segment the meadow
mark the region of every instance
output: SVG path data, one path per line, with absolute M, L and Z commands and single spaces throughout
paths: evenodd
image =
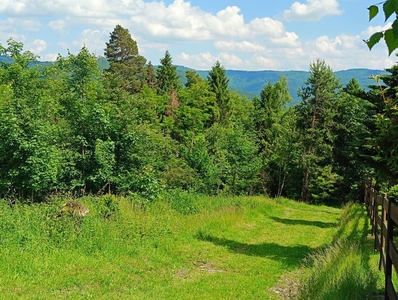
M 55 196 L 40 204 L 25 204 L 0 202 L 0 299 L 290 299 L 364 299 L 381 292 L 383 285 L 382 272 L 377 271 L 378 255 L 373 253 L 372 242 L 368 235 L 370 231 L 364 208 L 358 204 L 349 204 L 341 208 L 310 205 L 282 198 L 270 199 L 263 197 L 206 197 L 180 192 L 164 195 L 163 199 L 151 203 L 132 197 L 117 197 L 108 195 L 99 197 L 84 197 L 77 200 L 91 211 L 84 217 L 60 213 L 62 205 L 69 198 L 60 196 Z

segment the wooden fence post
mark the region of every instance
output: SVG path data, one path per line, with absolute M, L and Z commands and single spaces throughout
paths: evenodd
M 387 238 L 385 259 L 386 263 L 384 273 L 385 271 L 385 299 L 389 299 L 387 300 L 393 299 L 397 299 L 395 292 L 395 290 L 392 284 L 392 259 L 390 253 L 390 246 L 393 242 L 393 233 L 394 223 L 395 223 L 391 217 L 391 205 L 396 203 L 394 197 L 389 197 L 388 199 L 387 218 Z M 390 294 L 392 297 L 390 299 Z

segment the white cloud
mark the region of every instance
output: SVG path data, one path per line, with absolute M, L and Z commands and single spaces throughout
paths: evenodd
M 208 52 L 197 54 L 191 55 L 193 54 L 187 54 L 184 52 L 180 53 L 182 54 L 177 55 L 175 60 L 175 64 L 179 65 L 183 65 L 187 66 L 188 65 L 192 68 L 194 68 L 200 70 L 209 70 L 214 63 L 218 60 L 218 58 L 214 56 L 209 52 Z
M 157 38 L 172 38 L 178 40 L 207 40 L 212 39 L 218 36 L 230 36 L 243 35 L 248 32 L 245 26 L 243 16 L 239 13 L 240 9 L 236 6 L 230 7 L 220 11 L 215 15 L 205 12 L 196 7 L 191 6 L 191 4 L 182 0 L 178 0 L 166 7 L 163 2 L 159 3 L 148 3 L 140 13 L 131 17 L 132 24 L 130 25 L 143 33 L 148 33 Z
M 245 60 L 235 55 L 225 52 L 220 52 L 215 56 L 208 52 L 197 54 L 187 54 L 183 52 L 177 56 L 175 61 L 177 65 L 184 65 L 199 70 L 210 70 L 213 65 L 219 60 L 226 69 L 245 70 L 255 70 L 276 69 L 282 66 L 278 63 L 277 59 L 260 54 L 255 54 L 251 57 Z
M 258 36 L 265 36 L 273 38 L 276 38 L 282 35 L 284 35 L 285 31 L 283 23 L 279 21 L 266 17 L 267 18 L 256 18 L 249 22 L 248 27 L 250 34 L 251 35 L 255 37 Z
M 162 1 L 145 2 L 141 0 L 116 0 L 112 1 L 100 0 L 64 0 L 42 1 L 14 0 L 6 0 L 5 4 L 0 7 L 0 13 L 16 14 L 19 18 L 42 15 L 51 15 L 55 19 L 47 23 L 49 28 L 63 34 L 62 39 L 67 34 L 75 33 L 75 28 L 84 24 L 86 31 L 69 44 L 81 47 L 84 43 L 92 50 L 104 49 L 105 41 L 109 40 L 109 34 L 118 23 L 129 29 L 132 36 L 139 44 L 140 52 L 146 53 L 145 45 L 155 44 L 173 44 L 183 41 L 207 41 L 211 42 L 227 40 L 233 42 L 235 51 L 248 52 L 261 52 L 273 45 L 277 47 L 297 45 L 297 35 L 293 32 L 287 32 L 282 22 L 268 18 L 257 18 L 246 23 L 239 7 L 235 6 L 228 6 L 215 14 L 206 12 L 185 0 L 176 0 L 168 6 Z M 106 35 L 91 34 L 94 28 L 100 32 L 106 31 Z M 216 44 L 217 48 L 224 51 L 225 44 Z
M 214 43 L 216 49 L 227 51 L 248 52 L 263 52 L 267 51 L 266 47 L 262 45 L 246 41 L 239 42 L 233 41 L 218 41 Z
M 321 19 L 326 16 L 335 15 L 341 14 L 344 11 L 339 10 L 339 4 L 337 0 L 307 0 L 307 4 L 303 4 L 299 2 L 294 2 L 291 6 L 289 10 L 284 10 L 284 20 L 295 20 L 312 21 L 316 21 Z
M 392 27 L 392 22 L 387 22 L 389 23 L 384 24 L 384 26 L 369 26 L 366 30 L 361 32 L 361 36 L 365 39 L 369 39 L 371 35 L 377 32 L 384 31 Z
M 132 36 L 138 43 L 140 53 L 156 65 L 166 50 L 170 50 L 175 64 L 200 69 L 210 69 L 218 59 L 228 69 L 255 70 L 273 69 L 284 70 L 308 70 L 310 62 L 319 57 L 333 63 L 333 69 L 338 69 L 354 67 L 373 67 L 378 68 L 389 67 L 394 64 L 394 58 L 387 57 L 387 51 L 383 40 L 370 52 L 362 40 L 367 39 L 375 32 L 390 27 L 391 22 L 383 27 L 368 27 L 364 32 L 354 35 L 323 36 L 305 41 L 299 33 L 301 28 L 289 32 L 282 21 L 267 17 L 246 20 L 238 6 L 228 6 L 215 13 L 207 12 L 185 0 L 166 1 L 156 0 L 51 0 L 2 0 L 0 7 L 0 25 L 0 43 L 4 44 L 9 37 L 22 42 L 35 53 L 40 53 L 45 58 L 53 61 L 57 52 L 63 52 L 67 49 L 76 54 L 85 44 L 90 52 L 102 54 L 110 33 L 118 23 L 129 30 Z M 296 0 L 288 9 L 284 11 L 285 20 L 317 20 L 326 16 L 342 13 L 337 0 Z M 40 30 L 40 36 L 29 31 Z M 44 36 L 46 41 L 35 38 Z M 54 36 L 58 36 L 58 40 L 50 40 Z
M 90 29 L 86 29 L 81 32 L 81 33 L 78 38 L 71 43 L 75 47 L 74 51 L 75 50 L 79 51 L 83 46 L 87 46 L 86 47 L 89 51 L 99 55 L 103 55 L 103 49 L 105 48 L 105 44 L 104 41 L 107 34 L 105 31 L 95 30 Z
M 235 55 L 226 52 L 222 52 L 218 55 L 219 59 L 218 59 L 223 65 L 227 65 L 231 68 L 238 68 L 242 69 L 245 64 L 243 60 L 239 57 Z
M 16 21 L 21 24 L 18 25 L 20 26 L 24 29 L 30 31 L 37 31 L 41 28 L 42 24 L 38 20 L 32 19 L 26 19 L 21 21 L 18 20 Z
M 265 57 L 262 55 L 257 54 L 253 57 L 252 62 L 256 66 L 257 67 L 252 69 L 263 70 L 274 70 L 279 68 L 280 67 L 280 63 L 276 60 L 271 58 Z
M 70 48 L 70 45 L 68 43 L 64 42 L 59 42 L 56 44 L 62 48 L 62 49 L 66 50 Z
M 52 30 L 59 31 L 64 31 L 67 27 L 68 26 L 66 21 L 63 19 L 58 19 L 53 21 L 52 21 L 48 23 L 48 25 Z
M 8 19 L 2 20 L 0 18 L 0 32 L 2 37 L 3 35 L 4 39 L 5 40 L 6 40 L 10 37 L 12 37 L 16 38 L 21 36 L 22 35 L 18 33 L 17 27 L 18 23 L 15 19 L 11 18 L 6 18 Z
M 35 39 L 34 41 L 26 45 L 26 48 L 32 52 L 36 54 L 43 52 L 47 47 L 47 42 L 41 39 Z
M 387 51 L 385 45 L 381 45 L 380 47 L 376 47 L 369 51 L 361 36 L 357 35 L 353 36 L 342 34 L 331 39 L 329 36 L 321 36 L 314 40 L 306 42 L 304 46 L 304 53 L 309 62 L 313 61 L 317 58 L 322 58 L 336 70 L 341 70 L 362 67 L 380 69 L 390 67 L 395 63 L 395 59 L 386 56 Z
M 40 60 L 45 61 L 56 61 L 56 60 L 58 56 L 58 54 L 53 53 L 49 53 L 40 58 Z
M 279 46 L 282 47 L 295 48 L 300 46 L 300 44 L 299 37 L 293 32 L 285 32 L 284 35 L 281 36 L 277 38 L 272 38 L 271 40 L 274 44 Z

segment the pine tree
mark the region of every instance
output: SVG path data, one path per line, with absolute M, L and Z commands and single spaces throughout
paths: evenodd
M 328 184 L 324 188 L 331 190 L 330 184 L 337 179 L 336 175 L 330 167 L 332 158 L 335 136 L 332 129 L 335 125 L 334 121 L 337 111 L 337 106 L 340 95 L 341 84 L 334 74 L 331 68 L 322 60 L 317 60 L 310 64 L 310 75 L 305 85 L 299 93 L 303 101 L 297 107 L 298 116 L 297 119 L 297 127 L 301 134 L 302 143 L 304 148 L 302 155 L 303 181 L 301 193 L 301 199 L 304 201 L 312 201 L 319 196 L 318 200 L 321 201 L 327 196 L 328 192 L 319 190 L 316 180 L 327 177 Z
M 268 82 L 264 87 L 260 94 L 260 98 L 255 97 L 253 101 L 254 107 L 254 122 L 258 143 L 258 152 L 262 158 L 263 163 L 262 170 L 260 174 L 261 181 L 260 183 L 263 190 L 268 189 L 272 195 L 281 196 L 287 175 L 287 167 L 292 154 L 291 140 L 292 132 L 291 119 L 288 115 L 287 103 L 292 99 L 289 93 L 287 78 L 282 77 L 274 84 Z
M 156 90 L 158 86 L 158 81 L 156 77 L 156 70 L 154 66 L 152 64 L 150 60 L 149 62 L 145 68 L 145 73 L 143 83 L 153 90 Z
M 131 36 L 128 30 L 119 25 L 118 24 L 110 35 L 110 39 L 106 46 L 104 54 L 110 63 L 110 67 L 107 71 L 109 78 L 107 78 L 115 83 L 112 85 L 123 89 L 130 93 L 136 93 L 140 91 L 144 75 L 144 67 L 146 60 L 144 57 L 139 55 L 137 43 Z
M 160 59 L 160 64 L 157 70 L 156 75 L 158 82 L 158 93 L 162 95 L 165 94 L 169 94 L 173 90 L 178 90 L 180 87 L 180 83 L 178 75 L 176 69 L 178 68 L 172 64 L 172 58 L 168 50 L 167 52 L 166 50 L 164 58 Z
M 230 95 L 228 89 L 229 78 L 227 77 L 225 68 L 221 64 L 218 60 L 210 71 L 208 75 L 208 80 L 210 87 L 211 91 L 215 93 L 216 97 L 216 100 L 219 112 L 219 116 L 218 121 L 222 124 L 227 124 L 229 119 L 230 111 Z

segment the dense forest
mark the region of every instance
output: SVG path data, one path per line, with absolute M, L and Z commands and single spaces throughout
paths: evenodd
M 364 91 L 354 77 L 345 87 L 322 59 L 310 63 L 308 79 L 299 91 L 300 102 L 292 105 L 287 79 L 281 76 L 277 82 L 265 84 L 259 95 L 251 99 L 231 90 L 225 68 L 217 60 L 204 80 L 195 70 L 186 70 L 186 84 L 181 83 L 170 53 L 166 51 L 157 68 L 138 53 L 138 46 L 126 29 L 117 24 L 105 46 L 104 54 L 110 67 L 102 72 L 95 56 L 84 46 L 77 55 L 70 53 L 65 57 L 59 56 L 55 63 L 46 65 L 34 64 L 38 56 L 23 49 L 23 44 L 12 39 L 8 40 L 7 46 L 0 46 L 0 54 L 10 59 L 0 64 L 0 133 L 2 140 L 0 147 L 0 198 L 42 201 L 51 194 L 64 193 L 75 196 L 112 193 L 155 201 L 166 191 L 173 190 L 212 195 L 218 194 L 283 196 L 312 203 L 323 203 L 337 205 L 357 197 L 358 189 L 363 179 L 372 179 L 382 190 L 393 193 L 396 189 L 398 128 L 397 111 L 398 68 L 395 64 L 386 73 L 375 77 L 373 85 Z

